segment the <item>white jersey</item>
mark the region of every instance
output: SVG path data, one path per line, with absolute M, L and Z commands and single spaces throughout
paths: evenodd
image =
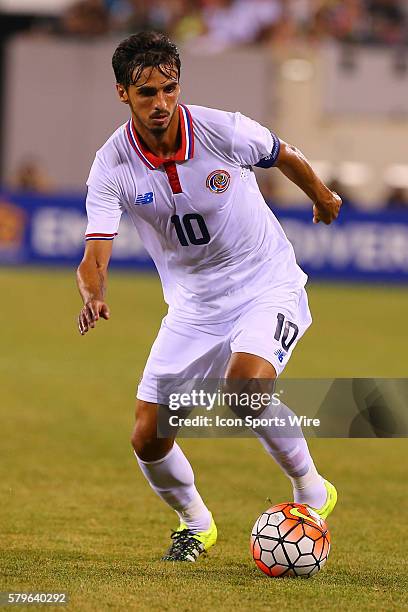
M 273 165 L 279 152 L 280 141 L 271 131 L 243 115 L 196 106 L 179 105 L 181 132 L 181 148 L 170 161 L 159 159 L 143 147 L 131 120 L 117 130 L 97 153 L 88 180 L 87 208 L 88 220 L 86 239 L 112 239 L 117 233 L 122 212 L 126 211 L 134 223 L 145 247 L 154 261 L 161 279 L 165 299 L 171 312 L 182 317 L 209 322 L 232 319 L 243 305 L 266 291 L 276 291 L 276 295 L 305 286 L 307 277 L 296 263 L 293 249 L 278 221 L 266 204 L 259 190 L 252 167 L 264 159 L 264 165 Z

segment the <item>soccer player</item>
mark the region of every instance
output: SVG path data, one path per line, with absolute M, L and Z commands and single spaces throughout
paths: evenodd
M 119 43 L 112 60 L 119 99 L 130 107 L 130 121 L 118 128 L 97 153 L 88 178 L 86 248 L 77 272 L 78 285 L 84 304 L 77 321 L 82 336 L 101 318 L 109 319 L 109 308 L 105 300 L 108 266 L 122 211 L 126 210 L 158 269 L 168 310 L 153 345 L 137 392 L 136 423 L 131 439 L 138 465 L 155 493 L 177 513 L 180 521 L 164 560 L 193 561 L 216 542 L 217 530 L 212 515 L 195 487 L 192 467 L 174 437 L 158 438 L 157 431 L 158 406 L 166 402 L 159 383 L 162 379 L 225 378 L 227 386 L 235 381 L 275 380 L 282 372 L 300 338 L 312 322 L 304 287 L 307 278 L 296 262 L 294 252 L 282 228 L 260 194 L 252 166 L 275 167 L 301 188 L 313 203 L 313 221 L 330 224 L 338 215 L 342 200 L 321 182 L 302 153 L 256 122 L 240 114 L 179 103 L 180 60 L 177 48 L 164 34 L 143 31 Z M 302 434 L 292 437 L 277 436 L 273 429 L 263 427 L 254 432 L 291 481 L 296 502 L 307 504 L 325 518 L 333 510 L 337 496 L 334 486 L 319 475 Z

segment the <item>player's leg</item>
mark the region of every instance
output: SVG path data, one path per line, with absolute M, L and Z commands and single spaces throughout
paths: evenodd
M 258 379 L 268 379 L 272 381 L 282 372 L 297 342 L 309 326 L 311 322 L 306 293 L 303 289 L 301 292 L 292 292 L 278 298 L 274 295 L 264 297 L 247 310 L 238 322 L 231 339 L 232 356 L 228 366 L 226 375 L 228 382 Z M 291 429 L 289 436 L 287 431 L 282 433 L 277 427 L 258 427 L 255 432 L 265 448 L 291 480 L 294 491 L 294 500 L 299 503 L 305 503 L 327 515 L 333 509 L 336 499 L 335 489 L 320 476 L 314 464 L 301 428 Z M 276 407 L 269 405 L 262 414 L 262 418 L 274 417 L 278 416 Z M 279 408 L 285 420 L 293 412 L 282 403 Z M 276 303 L 281 304 L 277 309 Z
M 157 425 L 158 405 L 138 399 L 136 405 L 136 421 L 131 440 L 135 455 L 141 470 L 152 488 L 160 498 L 168 504 L 179 515 L 180 522 L 184 523 L 193 531 L 197 532 L 206 531 L 211 525 L 211 514 L 199 494 L 195 485 L 192 467 L 178 444 L 171 438 L 157 438 Z
M 279 435 L 279 427 L 257 426 L 254 431 L 266 450 L 274 459 L 285 473 L 291 480 L 294 490 L 294 500 L 298 503 L 304 503 L 319 508 L 326 502 L 326 491 L 323 480 L 317 472 L 301 429 L 291 432 L 291 437 Z M 226 374 L 227 388 L 229 392 L 237 392 L 236 382 L 239 386 L 238 393 L 251 395 L 260 391 L 272 393 L 272 388 L 266 384 L 275 380 L 276 374 L 275 368 L 265 359 L 256 355 L 242 352 L 234 352 L 231 357 Z M 277 407 L 270 405 L 255 415 L 272 421 L 274 417 L 287 417 L 291 412 L 285 405 Z
M 198 555 L 211 547 L 217 540 L 217 530 L 211 514 L 198 492 L 194 482 L 194 475 L 191 466 L 180 447 L 173 438 L 159 439 L 157 433 L 158 404 L 166 405 L 169 393 L 168 379 L 176 379 L 176 384 L 196 377 L 205 378 L 213 377 L 225 368 L 229 353 L 229 344 L 225 337 L 223 326 L 211 326 L 211 333 L 206 333 L 205 326 L 188 323 L 169 317 L 165 317 L 148 359 L 138 391 L 136 422 L 132 438 L 132 442 L 140 468 L 151 486 L 163 501 L 175 510 L 180 520 L 180 526 L 173 534 L 173 544 L 163 559 L 182 561 L 195 561 Z

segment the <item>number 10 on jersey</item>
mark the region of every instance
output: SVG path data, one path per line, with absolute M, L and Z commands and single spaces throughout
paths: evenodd
M 182 246 L 197 245 L 202 245 L 210 243 L 210 235 L 203 217 L 198 214 L 185 214 L 184 216 L 174 215 L 171 218 L 171 222 L 174 224 L 177 236 Z

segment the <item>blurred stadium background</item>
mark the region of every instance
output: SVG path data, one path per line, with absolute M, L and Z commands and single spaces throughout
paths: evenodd
M 110 61 L 115 44 L 129 33 L 142 28 L 166 29 L 179 43 L 183 60 L 182 99 L 186 102 L 240 111 L 273 128 L 282 138 L 302 148 L 324 180 L 341 194 L 345 201 L 341 222 L 330 229 L 311 227 L 309 210 L 303 194 L 276 172 L 259 171 L 259 179 L 265 196 L 275 210 L 282 209 L 280 218 L 295 247 L 299 261 L 316 280 L 319 276 L 382 280 L 405 280 L 408 273 L 408 164 L 406 143 L 408 132 L 408 3 L 394 0 L 348 0 L 344 2 L 316 0 L 204 0 L 196 1 L 80 0 L 74 4 L 66 0 L 2 0 L 2 126 L 1 173 L 4 192 L 0 208 L 0 261 L 15 263 L 41 262 L 74 264 L 81 255 L 84 220 L 83 199 L 85 181 L 96 150 L 127 116 L 127 109 L 117 101 Z M 149 265 L 144 250 L 125 221 L 115 247 L 115 260 L 123 265 Z
M 407 376 L 406 319 L 408 300 L 408 2 L 401 0 L 82 0 L 0 0 L 0 179 L 0 283 L 1 295 L 0 415 L 3 434 L 0 489 L 3 498 L 0 537 L 3 589 L 69 590 L 75 609 L 199 610 L 204 609 L 335 609 L 407 609 L 407 558 L 399 508 L 406 503 L 406 440 L 312 440 L 316 460 L 339 486 L 344 503 L 330 522 L 335 544 L 327 570 L 310 583 L 267 583 L 248 560 L 247 543 L 250 527 L 270 496 L 275 503 L 288 497 L 287 484 L 252 440 L 185 441 L 203 494 L 209 498 L 223 535 L 211 557 L 196 568 L 165 568 L 153 561 L 162 553 L 173 518 L 155 499 L 137 471 L 127 443 L 133 417 L 133 392 L 164 311 L 159 284 L 147 255 L 125 217 L 115 244 L 108 301 L 114 316 L 83 340 L 77 335 L 75 318 L 80 306 L 72 274 L 83 253 L 85 181 L 96 150 L 127 117 L 127 109 L 117 101 L 110 61 L 116 43 L 130 33 L 147 28 L 165 30 L 178 42 L 182 56 L 182 101 L 242 112 L 271 127 L 282 138 L 300 147 L 320 174 L 345 199 L 340 219 L 330 227 L 312 225 L 310 202 L 276 171 L 258 171 L 262 191 L 293 242 L 299 263 L 310 275 L 309 291 L 314 323 L 293 357 L 284 375 L 295 377 Z

